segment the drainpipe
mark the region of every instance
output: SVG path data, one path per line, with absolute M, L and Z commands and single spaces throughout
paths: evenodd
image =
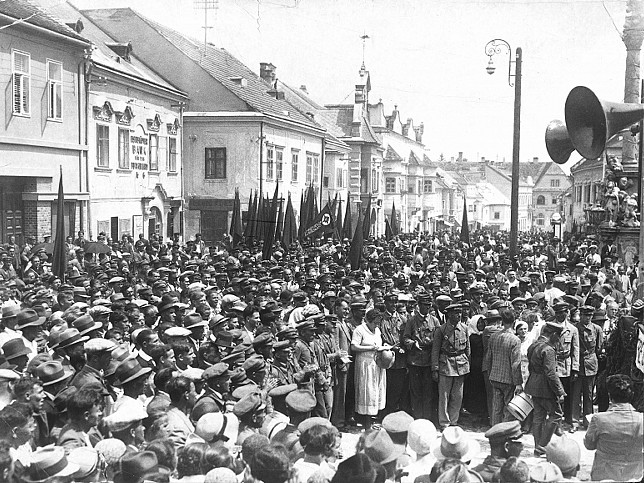
M 263 126 L 263 121 L 260 121 L 260 126 L 259 149 L 259 186 L 260 196 L 263 196 L 263 147 L 264 143 Z
M 85 55 L 85 61 L 82 65 L 83 69 L 82 75 L 79 69 L 79 86 L 84 85 L 84 97 L 85 105 L 82 109 L 81 89 L 79 88 L 79 117 L 83 117 L 84 112 L 84 138 L 83 143 L 86 147 L 88 144 L 89 117 L 89 100 L 90 82 L 89 75 L 91 71 L 91 52 Z M 85 177 L 86 189 L 88 193 L 88 200 L 86 201 L 87 213 L 87 218 L 86 223 L 88 236 L 90 240 L 93 238 L 93 230 L 91 212 L 91 193 L 90 186 L 89 163 L 89 153 L 87 149 L 84 153 L 85 161 Z
M 321 145 L 322 147 L 321 155 L 320 170 L 320 177 L 321 181 L 320 192 L 320 200 L 319 202 L 320 210 L 322 209 L 323 197 L 323 188 L 324 178 L 323 173 L 324 173 L 325 151 L 325 139 L 323 136 Z

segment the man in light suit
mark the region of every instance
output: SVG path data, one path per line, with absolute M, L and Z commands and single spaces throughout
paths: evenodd
M 175 445 L 177 449 L 184 446 L 187 438 L 195 429 L 194 424 L 189 420 L 189 415 L 195 403 L 197 396 L 194 383 L 184 376 L 178 376 L 171 379 L 166 386 L 166 392 L 170 395 L 171 404 L 167 412 L 168 418 L 168 426 L 169 438 Z

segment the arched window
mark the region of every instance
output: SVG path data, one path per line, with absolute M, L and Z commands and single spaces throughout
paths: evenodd
M 539 226 L 544 226 L 545 222 L 545 217 L 543 213 L 539 213 L 536 218 L 536 224 Z
M 539 205 L 545 205 L 545 197 L 543 195 L 539 195 L 537 198 L 536 204 Z

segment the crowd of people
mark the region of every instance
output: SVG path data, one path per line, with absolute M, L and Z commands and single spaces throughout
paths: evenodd
M 262 259 L 261 240 L 209 245 L 198 236 L 184 244 L 177 235 L 165 243 L 157 236 L 111 240 L 102 232 L 94 243 L 81 234 L 67 239 L 68 269 L 62 280 L 51 271 L 50 243 L 18 245 L 13 237 L 0 250 L 0 482 L 233 482 L 294 483 L 457 482 L 466 481 L 536 482 L 573 481 L 579 469 L 581 448 L 570 432 L 585 431 L 583 445 L 595 452 L 591 480 L 638 481 L 642 478 L 644 389 L 642 372 L 637 366 L 637 340 L 643 328 L 644 300 L 637 298 L 637 267 L 621 264 L 614 241 L 575 235 L 562 240 L 547 234 L 522 234 L 517 255 L 511 257 L 505 233 L 474 232 L 467 244 L 451 233 L 400 235 L 366 240 L 359 267 L 350 267 L 349 240 L 316 240 L 273 249 L 269 259 Z M 491 452 L 482 460 L 479 443 L 461 425 L 465 419 L 485 427 Z M 342 433 L 361 431 L 354 454 L 342 454 Z M 535 453 L 526 459 L 525 434 L 532 434 Z

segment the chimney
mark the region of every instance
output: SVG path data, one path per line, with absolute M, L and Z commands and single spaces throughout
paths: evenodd
M 76 22 L 66 23 L 66 25 L 79 34 L 83 31 L 84 27 L 83 23 L 79 18 Z
M 307 86 L 305 85 L 301 85 L 300 88 L 301 91 L 308 95 L 309 94 L 307 88 Z
M 539 162 L 539 158 L 537 157 L 533 157 L 532 161 L 533 163 L 537 163 Z
M 460 162 L 464 161 L 463 160 L 463 152 L 459 152 L 458 155 L 457 161 Z
M 261 62 L 260 65 L 260 77 L 266 82 L 272 86 L 276 80 L 276 68 L 272 63 Z

